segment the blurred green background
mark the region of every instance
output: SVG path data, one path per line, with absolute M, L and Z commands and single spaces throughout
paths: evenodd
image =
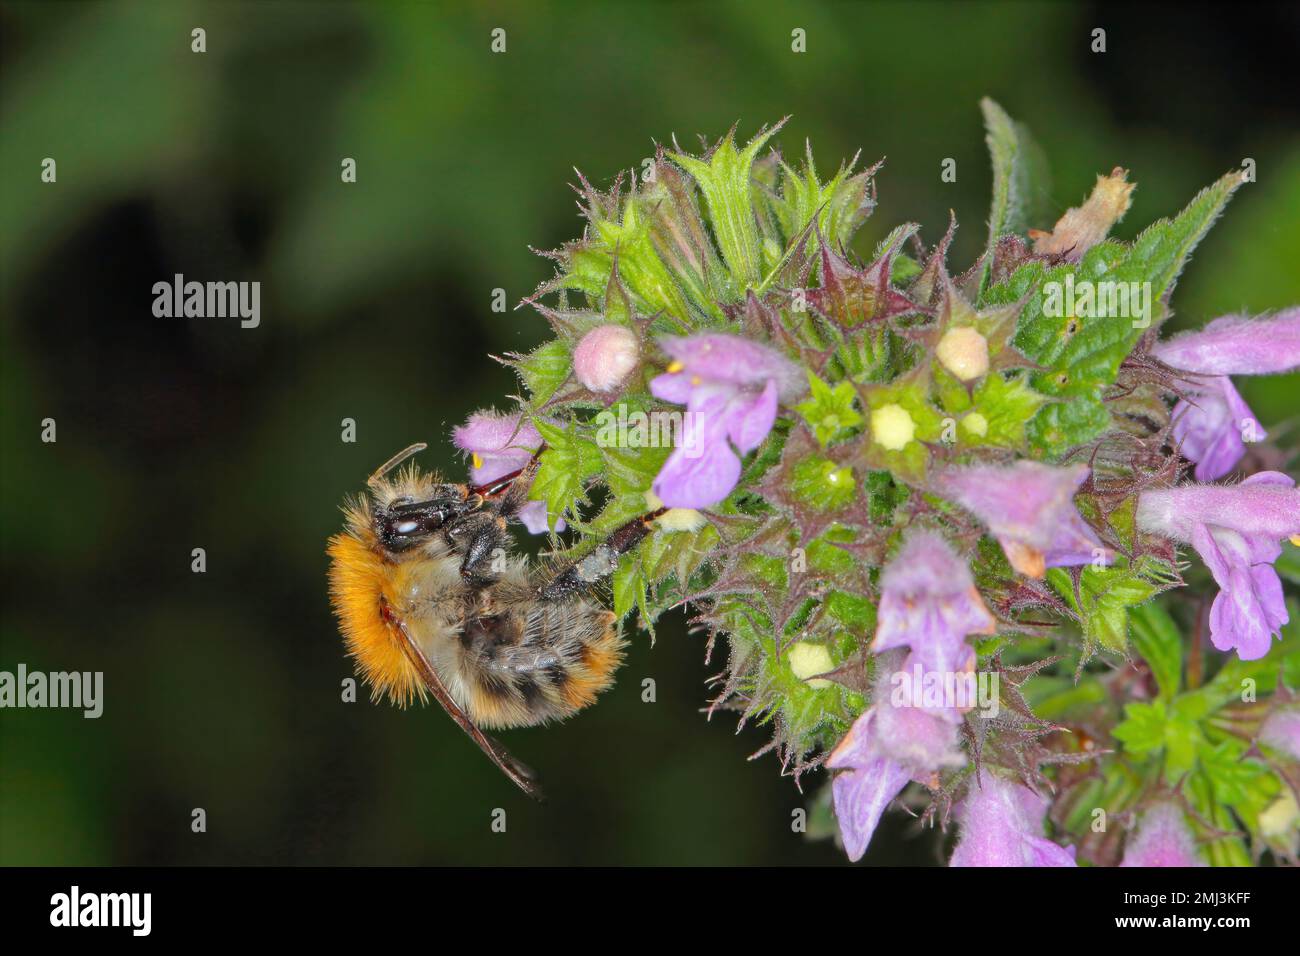
M 1140 185 L 1120 237 L 1178 209 L 1201 187 L 1251 156 L 1259 171 L 1194 258 L 1174 297 L 1178 324 L 1194 326 L 1230 310 L 1260 311 L 1300 302 L 1300 121 L 1292 64 L 1300 33 L 1295 6 L 1098 8 L 1070 4 L 484 3 L 141 3 L 0 5 L 0 587 L 3 593 L 0 669 L 104 671 L 105 716 L 87 721 L 77 711 L 0 711 L 0 864 L 837 863 L 836 847 L 791 833 L 791 811 L 805 802 L 770 755 L 748 763 L 767 735 L 699 712 L 707 693 L 702 641 L 668 618 L 654 646 L 638 635 L 617 687 L 567 726 L 504 733 L 506 744 L 543 774 L 551 803 L 528 804 L 439 712 L 340 701 L 340 682 L 351 673 L 326 602 L 324 540 L 340 526 L 337 504 L 376 464 L 414 439 L 432 442 L 423 462 L 457 473 L 448 430 L 475 408 L 500 403 L 516 384 L 487 354 L 528 348 L 545 338 L 545 323 L 531 311 L 491 312 L 492 289 L 518 302 L 551 272 L 527 247 L 550 248 L 578 234 L 572 166 L 602 185 L 676 133 L 683 145 L 794 115 L 779 142 L 795 156 L 809 137 L 825 170 L 862 148 L 866 162 L 888 156 L 859 253 L 901 220 L 917 220 L 934 242 L 953 208 L 962 224 L 951 260 L 964 267 L 983 243 L 990 182 L 977 99 L 988 93 L 1033 129 L 1051 161 L 1058 210 L 1084 199 L 1095 174 L 1122 164 Z M 261 281 L 262 323 L 154 318 L 152 284 L 172 278 Z M 940 861 L 935 835 L 894 814 L 873 843 L 867 863 Z M 1267 427 L 1296 412 L 1294 375 L 1242 388 Z M 191 548 L 207 549 L 208 572 L 190 573 Z M 57 419 L 58 444 L 39 441 L 43 418 Z M 1107 53 L 1089 52 L 1092 28 L 1107 29 Z M 342 158 L 357 159 L 358 182 L 340 183 Z M 57 159 L 58 183 L 40 182 L 43 158 Z M 358 421 L 357 443 L 340 442 L 342 418 Z M 490 53 L 490 31 L 506 29 L 507 53 Z M 957 159 L 957 183 L 939 181 L 943 158 Z M 190 52 L 192 28 L 206 29 L 207 53 Z M 506 834 L 489 829 L 494 807 L 508 810 Z M 640 702 L 643 678 L 657 680 L 657 703 Z M 194 807 L 207 810 L 207 833 L 190 832 Z M 791 53 L 792 29 L 806 30 L 807 53 Z

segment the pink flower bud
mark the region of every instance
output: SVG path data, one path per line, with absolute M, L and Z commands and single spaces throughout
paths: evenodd
M 595 328 L 584 335 L 574 352 L 573 359 L 575 374 L 580 383 L 593 392 L 609 392 L 618 388 L 637 364 L 639 356 L 638 341 L 634 333 L 625 327 L 611 324 L 606 324 Z

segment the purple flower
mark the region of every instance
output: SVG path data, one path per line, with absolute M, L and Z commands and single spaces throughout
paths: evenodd
M 965 759 L 957 748 L 958 727 L 918 707 L 894 705 L 879 688 L 877 703 L 858 718 L 827 760 L 827 767 L 841 771 L 832 780 L 832 795 L 838 824 L 847 855 L 854 862 L 862 857 L 885 809 L 912 779 L 934 784 L 933 775 L 941 768 L 961 765 Z
M 1136 521 L 1142 530 L 1193 545 L 1221 588 L 1210 611 L 1211 642 L 1222 651 L 1236 649 L 1242 661 L 1263 658 L 1288 618 L 1279 577 L 1271 564 L 1281 555 L 1280 539 L 1300 533 L 1300 494 L 1293 479 L 1279 472 L 1261 472 L 1234 486 L 1203 485 L 1195 484 L 1143 492 L 1139 497 Z
M 935 490 L 975 514 L 998 540 L 1014 570 L 1031 577 L 1042 578 L 1047 568 L 1109 562 L 1114 558 L 1079 514 L 1073 502 L 1074 493 L 1090 473 L 1087 466 L 1054 467 L 1031 461 L 1021 461 L 1009 466 L 980 465 L 947 469 L 934 477 Z
M 471 456 L 471 480 L 478 485 L 488 484 L 526 466 L 543 442 L 538 430 L 519 413 L 504 415 L 488 411 L 480 411 L 471 415 L 466 423 L 453 429 L 453 444 Z M 528 501 L 517 511 L 516 516 L 531 534 L 547 532 L 547 510 L 543 501 Z M 563 530 L 564 523 L 561 518 L 556 525 L 556 531 Z
M 954 867 L 1075 867 L 1075 847 L 1064 848 L 1043 836 L 1043 820 L 1049 801 L 1028 788 L 992 773 L 985 773 L 972 783 L 970 790 L 954 811 L 962 833 L 949 863 Z
M 607 324 L 593 328 L 582 337 L 574 351 L 573 360 L 575 375 L 582 385 L 594 392 L 602 393 L 614 391 L 622 384 L 639 360 L 639 347 L 636 335 L 629 329 L 621 325 Z
M 1259 442 L 1268 437 L 1228 376 L 1217 376 L 1195 384 L 1189 390 L 1194 396 L 1178 400 L 1173 412 L 1173 435 L 1183 456 L 1196 463 L 1194 474 L 1199 481 L 1217 480 L 1230 472 L 1244 455 L 1246 438 Z
M 1127 839 L 1121 867 L 1203 867 L 1209 865 L 1197 851 L 1195 837 L 1188 827 L 1182 809 L 1171 803 L 1162 803 L 1152 807 L 1143 814 L 1136 832 Z
M 704 508 L 724 500 L 739 480 L 742 465 L 736 451 L 743 454 L 753 450 L 765 439 L 775 420 L 779 400 L 789 402 L 803 391 L 806 385 L 800 369 L 772 349 L 740 337 L 719 333 L 707 333 L 684 338 L 668 337 L 659 342 L 672 360 L 666 372 L 651 380 L 650 389 L 657 398 L 687 406 L 679 442 L 651 487 L 667 507 Z
M 968 567 L 939 533 L 923 530 L 910 534 L 903 546 L 882 572 L 876 632 L 871 649 L 877 653 L 897 647 L 909 647 L 924 673 L 952 674 L 968 670 L 973 666 L 974 650 L 965 641 L 968 634 L 993 632 L 996 624 L 976 589 Z
M 1300 367 L 1300 309 L 1292 309 L 1271 318 L 1251 319 L 1239 316 L 1225 316 L 1211 322 L 1201 331 L 1182 334 L 1155 346 L 1153 354 L 1171 367 L 1206 377 L 1189 383 L 1189 396 L 1175 404 L 1173 433 L 1184 456 L 1196 462 L 1195 477 L 1200 481 L 1215 481 L 1230 472 L 1245 454 L 1245 441 L 1262 441 L 1266 435 L 1228 376 L 1234 374 L 1264 374 L 1284 372 Z
M 1292 707 L 1276 710 L 1266 719 L 1260 729 L 1259 738 L 1263 743 L 1289 755 L 1293 759 L 1300 761 L 1300 708 Z

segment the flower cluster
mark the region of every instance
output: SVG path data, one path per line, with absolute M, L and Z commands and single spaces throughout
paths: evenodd
M 1300 309 L 1217 319 L 1181 336 L 1163 333 L 1175 278 L 1245 178 L 1233 170 L 1130 242 L 1111 235 L 1128 212 L 1134 185 L 1123 168 L 1099 177 L 1089 197 L 1053 222 L 1030 204 L 1033 148 L 1023 127 L 984 100 L 994 184 L 988 243 L 968 269 L 949 269 L 955 223 L 931 246 L 913 223 L 882 232 L 870 255 L 854 256 L 854 233 L 877 208 L 876 165 L 821 174 L 811 156 L 796 164 L 770 145 L 779 125 L 742 145 L 731 131 L 701 156 L 660 148 L 649 165 L 603 192 L 581 179 L 585 235 L 549 254 L 558 270 L 529 300 L 555 334 L 535 351 L 506 357 L 526 390 L 517 408 L 475 415 L 453 434 L 477 484 L 498 480 L 538 459 L 528 505 L 516 515 L 532 532 L 572 530 L 563 545 L 579 556 L 641 515 L 654 529 L 620 560 L 610 588 L 616 617 L 650 628 L 665 610 L 682 606 L 728 657 L 713 705 L 769 726 L 783 773 L 829 778 L 810 799 L 830 804 L 848 858 L 864 858 L 881 818 L 896 801 L 919 809 L 924 821 L 955 832 L 952 866 L 1227 865 L 1294 857 L 1300 842 L 1300 812 L 1288 786 L 1300 780 L 1296 711 L 1289 688 L 1300 680 L 1300 641 L 1288 588 L 1300 564 L 1300 490 L 1282 470 L 1287 456 L 1246 405 L 1232 379 L 1300 369 Z M 1159 597 L 1178 587 L 1206 597 Z M 1093 825 L 1101 807 L 1111 830 Z

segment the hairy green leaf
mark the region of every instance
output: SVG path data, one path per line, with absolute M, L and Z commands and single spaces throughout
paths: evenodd
M 999 237 L 1009 233 L 1022 234 L 1035 222 L 1045 206 L 1047 191 L 1047 164 L 1044 156 L 1024 125 L 1015 121 L 992 99 L 984 97 L 980 104 L 984 117 L 987 143 L 993 167 L 993 191 L 989 222 L 988 250 L 990 255 Z
M 537 473 L 530 489 L 529 498 L 546 502 L 548 513 L 548 523 L 553 529 L 558 518 L 575 513 L 579 502 L 585 500 L 585 482 L 600 472 L 603 464 L 601 450 L 594 441 L 578 434 L 572 425 L 567 429 L 535 417 L 534 422 L 547 446 L 541 456 Z

